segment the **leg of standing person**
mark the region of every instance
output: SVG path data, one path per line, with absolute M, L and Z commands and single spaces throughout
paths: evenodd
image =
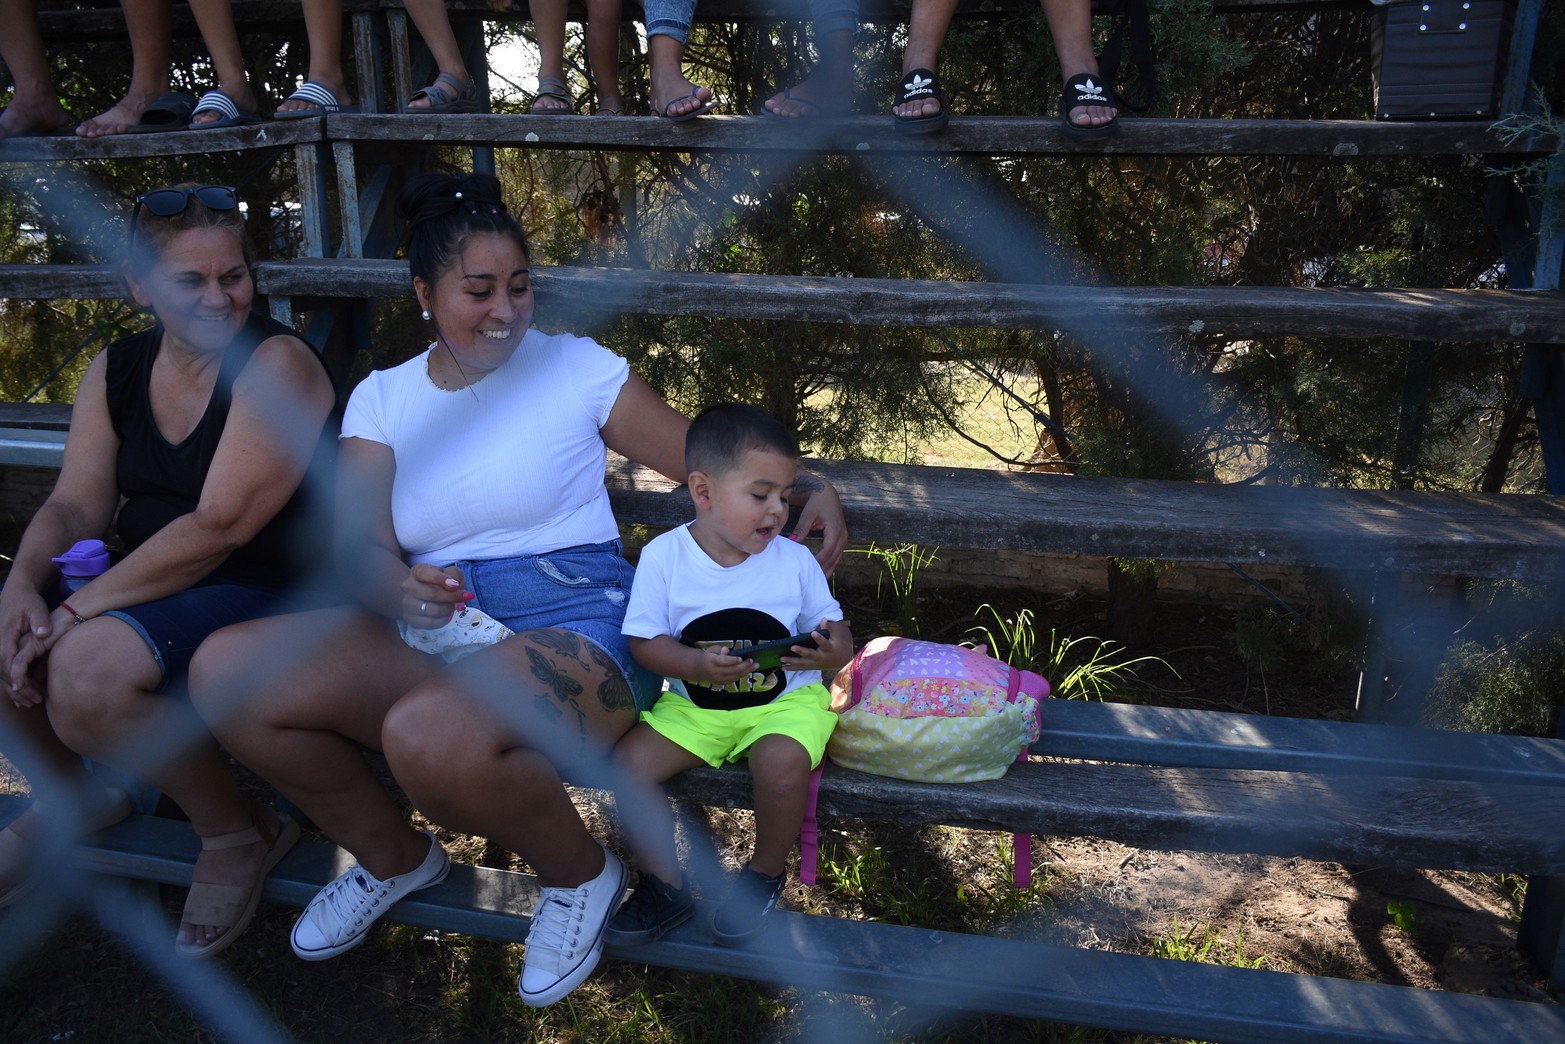
M 72 119 L 59 102 L 49 73 L 48 62 L 37 20 L 34 0 L 0 0 L 0 23 L 6 27 L 0 38 L 0 56 L 14 81 L 15 93 L 12 102 L 0 115 L 0 138 L 52 133 L 69 125 Z
M 247 73 L 230 0 L 192 0 L 190 5 L 209 55 L 218 83 L 216 90 L 205 93 L 191 118 L 191 127 L 233 124 L 258 121 L 257 111 L 258 103 Z M 227 100 L 226 105 L 218 99 L 218 95 Z
M 586 52 L 589 66 L 596 88 L 596 115 L 626 115 L 625 104 L 621 93 L 619 55 L 622 9 L 621 0 L 587 0 L 588 22 L 586 29 Z
M 957 5 L 957 0 L 914 0 L 911 12 L 908 39 L 902 63 L 903 80 L 914 70 L 937 70 L 939 54 Z M 932 94 L 893 105 L 893 114 L 906 119 L 932 119 L 943 112 L 943 102 Z
M 331 95 L 339 105 L 351 105 L 343 64 L 343 20 L 340 0 L 303 0 L 302 6 L 309 51 L 307 82 L 317 85 Z M 277 114 L 301 113 L 314 114 L 321 111 L 320 97 L 310 97 L 316 92 L 302 91 L 290 94 L 277 108 Z
M 142 636 L 124 619 L 105 616 L 87 621 L 61 637 L 49 654 L 47 707 L 51 724 L 65 746 L 83 755 L 124 769 L 167 794 L 188 817 L 196 834 L 204 838 L 226 838 L 255 829 L 255 839 L 201 851 L 192 874 L 194 882 L 237 886 L 245 896 L 254 890 L 283 824 L 275 812 L 244 797 L 206 728 L 183 699 L 161 691 L 163 672 Z M 188 905 L 179 940 L 187 946 L 202 947 L 215 942 L 229 929 L 227 923 L 205 919 Z
M 646 0 L 646 28 L 651 69 L 651 101 L 654 115 L 674 119 L 686 119 L 710 107 L 712 96 L 709 88 L 693 84 L 683 73 L 682 61 L 695 9 L 695 0 Z
M 170 80 L 172 26 L 170 0 L 122 0 L 132 56 L 132 76 L 130 86 L 122 99 L 107 111 L 82 122 L 75 131 L 79 136 L 92 138 L 124 133 L 141 119 L 147 108 L 169 90 Z
M 851 111 L 851 99 L 853 91 L 853 46 L 857 28 L 858 0 L 811 0 L 811 9 L 817 61 L 812 75 L 803 82 L 785 90 L 764 102 L 766 110 L 773 115 L 788 118 L 805 118 L 819 114 L 839 114 Z
M 1048 23 L 1062 74 L 1062 82 L 1067 84 L 1072 77 L 1081 74 L 1099 75 L 1099 68 L 1091 37 L 1091 0 L 1040 0 Z M 1117 108 L 1106 105 L 1078 105 L 1061 114 L 1063 118 L 1080 127 L 1098 127 L 1110 123 L 1117 115 Z
M 405 9 L 429 49 L 438 71 L 435 82 L 409 98 L 405 107 L 407 111 L 474 112 L 479 108 L 476 86 L 463 60 L 443 0 L 405 0 Z
M 531 7 L 539 51 L 539 88 L 528 110 L 534 114 L 574 113 L 574 101 L 570 94 L 564 75 L 564 57 L 566 10 L 565 0 L 533 0 Z

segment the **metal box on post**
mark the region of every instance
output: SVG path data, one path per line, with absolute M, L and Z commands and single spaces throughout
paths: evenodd
M 1374 103 L 1376 119 L 1492 118 L 1496 115 L 1498 90 L 1511 31 L 1515 0 L 1377 0 L 1373 38 Z

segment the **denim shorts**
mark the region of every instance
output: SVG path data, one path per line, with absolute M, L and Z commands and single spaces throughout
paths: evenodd
M 159 600 L 104 612 L 100 615 L 120 619 L 130 625 L 147 645 L 162 674 L 157 691 L 166 691 L 172 680 L 183 677 L 198 647 L 207 637 L 226 626 L 264 617 L 311 610 L 342 602 L 340 595 L 242 584 L 217 582 L 198 585 Z
M 451 562 L 463 573 L 466 589 L 474 595 L 472 604 L 517 632 L 546 628 L 563 629 L 583 636 L 611 657 L 630 686 L 638 711 L 648 709 L 658 698 L 663 680 L 637 663 L 621 630 L 635 570 L 624 557 L 621 542 L 615 540 L 511 558 Z

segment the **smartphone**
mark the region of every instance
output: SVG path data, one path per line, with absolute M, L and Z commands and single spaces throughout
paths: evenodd
M 783 656 L 788 655 L 794 646 L 800 646 L 812 649 L 818 648 L 815 631 L 795 635 L 782 639 L 731 650 L 731 655 L 739 656 L 752 660 L 762 669 L 779 668 Z

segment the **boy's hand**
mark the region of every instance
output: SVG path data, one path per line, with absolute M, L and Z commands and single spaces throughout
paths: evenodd
M 693 649 L 694 673 L 684 674 L 684 680 L 701 682 L 712 685 L 725 685 L 747 677 L 759 669 L 752 660 L 730 654 L 727 646 Z
M 781 662 L 783 667 L 792 670 L 819 670 L 827 680 L 851 660 L 853 653 L 853 642 L 850 629 L 845 621 L 830 621 L 822 619 L 813 631 L 817 646 L 814 650 L 804 646 L 795 646 L 783 656 Z

